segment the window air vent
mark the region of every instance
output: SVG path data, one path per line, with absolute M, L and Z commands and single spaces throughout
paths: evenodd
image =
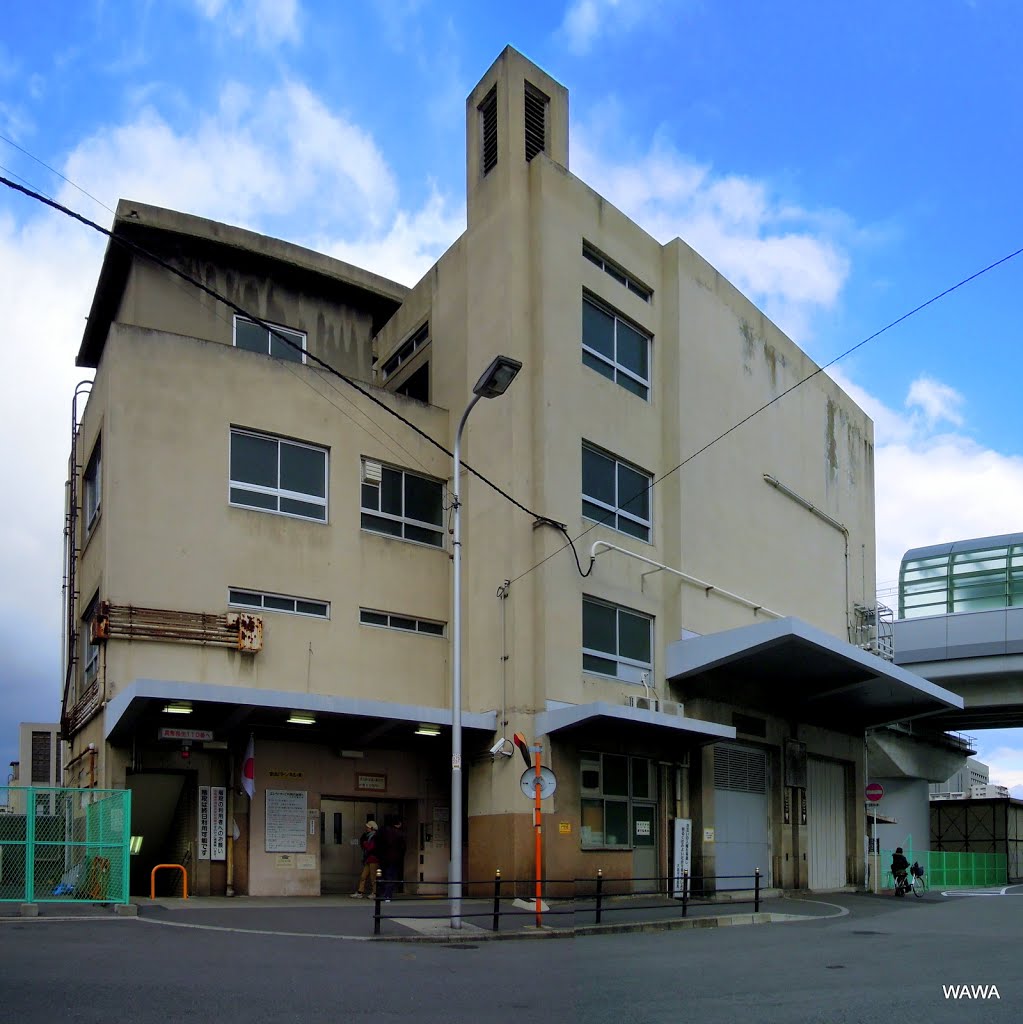
M 382 467 L 379 462 L 368 460 L 364 460 L 362 464 L 362 482 L 367 483 L 379 483 L 382 478 Z
M 484 176 L 490 172 L 496 165 L 498 157 L 498 147 L 496 89 L 496 85 L 487 95 L 479 107 L 481 132 L 481 169 Z
M 719 744 L 714 747 L 714 784 L 716 789 L 753 793 L 766 793 L 766 755 L 761 751 L 740 747 L 723 746 Z
M 524 106 L 525 120 L 525 156 L 527 162 L 531 161 L 538 153 L 546 151 L 547 112 L 549 100 L 545 95 L 527 82 L 525 86 Z

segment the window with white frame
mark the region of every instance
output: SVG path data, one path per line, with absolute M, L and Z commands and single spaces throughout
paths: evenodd
M 328 454 L 325 449 L 312 445 L 233 428 L 230 435 L 230 504 L 300 518 L 327 522 L 327 484 Z
M 652 660 L 653 618 L 638 611 L 584 596 L 582 612 L 583 642 L 583 671 L 616 678 L 638 684 L 652 675 L 653 665 Z
M 360 620 L 361 624 L 439 636 L 443 636 L 445 631 L 444 623 L 438 621 L 379 611 L 365 608 L 360 608 Z
M 99 596 L 97 592 L 88 605 L 81 619 L 81 633 L 80 637 L 82 693 L 96 680 L 98 674 L 100 649 L 99 644 L 92 638 L 92 624 L 98 612 L 99 604 Z
M 653 292 L 638 281 L 618 264 L 604 256 L 594 247 L 584 240 L 582 248 L 583 256 L 644 301 L 649 302 Z
M 237 588 L 229 588 L 229 604 L 233 606 L 325 618 L 329 618 L 330 606 L 328 602 Z
M 628 848 L 632 846 L 630 822 L 633 816 L 633 802 L 639 802 L 641 807 L 649 807 L 656 798 L 656 786 L 653 765 L 649 759 L 616 754 L 583 752 L 580 756 L 580 793 L 581 797 L 580 844 L 583 848 Z
M 86 536 L 90 535 L 100 513 L 101 505 L 102 466 L 100 441 L 97 440 L 83 475 L 83 503 L 84 525 Z
M 443 520 L 443 492 L 441 483 L 404 470 L 381 465 L 370 460 L 363 460 L 361 499 L 361 527 L 365 530 L 443 548 L 444 539 Z
M 306 337 L 305 333 L 292 330 L 276 324 L 268 324 L 271 330 L 241 316 L 234 316 L 234 345 L 239 348 L 268 355 L 289 361 L 301 363 L 305 362 Z
M 582 359 L 584 364 L 645 400 L 649 398 L 650 382 L 649 364 L 651 336 L 590 296 L 585 294 L 582 301 Z
M 584 442 L 582 448 L 582 513 L 585 518 L 599 522 L 615 530 L 646 541 L 651 539 L 650 491 L 652 484 L 652 475 Z

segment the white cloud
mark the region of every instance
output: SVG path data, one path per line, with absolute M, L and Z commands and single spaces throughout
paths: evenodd
M 191 130 L 175 130 L 152 104 L 124 123 L 105 126 L 81 142 L 59 167 L 64 174 L 113 207 L 118 196 L 153 203 L 276 234 L 323 249 L 411 284 L 464 229 L 463 207 L 434 188 L 420 209 L 402 207 L 395 175 L 368 132 L 328 107 L 305 86 L 289 83 L 259 98 L 237 84 L 224 89 L 214 110 L 198 117 Z M 71 439 L 71 400 L 75 382 L 92 375 L 74 366 L 105 243 L 100 234 L 5 190 L 0 202 L 0 301 L 5 311 L 6 367 L 0 378 L 0 435 L 9 440 L 0 449 L 0 477 L 7 482 L 0 510 L 0 579 L 11 584 L 0 589 L 0 650 L 29 652 L 19 663 L 9 658 L 0 664 L 0 732 L 7 737 L 17 720 L 50 720 L 58 713 L 63 491 Z M 57 198 L 107 224 L 110 213 L 87 209 L 80 193 L 64 185 Z
M 959 410 L 963 403 L 963 396 L 953 388 L 929 377 L 924 376 L 913 381 L 906 399 L 906 407 L 921 409 L 930 425 L 934 425 L 941 420 L 945 420 L 957 426 L 963 425 L 963 418 Z
M 621 113 L 615 100 L 595 112 L 594 122 L 603 126 L 595 131 L 584 128 L 572 137 L 572 165 L 575 173 L 663 243 L 678 236 L 684 239 L 797 340 L 809 334 L 813 312 L 833 306 L 849 273 L 849 261 L 835 242 L 819 226 L 822 221 L 841 220 L 832 213 L 811 214 L 772 194 L 764 183 L 737 175 L 716 176 L 708 165 L 698 164 L 661 139 L 639 156 L 613 161 L 598 155 L 598 149 L 609 152 L 622 146 L 611 138 Z
M 137 199 L 256 228 L 261 219 L 302 211 L 304 219 L 349 228 L 384 227 L 397 199 L 396 179 L 370 136 L 361 128 L 331 110 L 303 84 L 289 83 L 258 97 L 237 83 L 223 88 L 216 111 L 201 116 L 192 132 L 176 132 L 153 106 L 145 107 L 128 123 L 102 130 L 80 144 L 68 159 L 65 174 L 94 195 Z
M 566 10 L 560 31 L 570 51 L 577 55 L 585 55 L 599 36 L 631 28 L 645 19 L 652 4 L 643 0 L 573 0 Z
M 878 584 L 889 584 L 897 579 L 901 557 L 910 548 L 949 541 L 1009 533 L 1019 529 L 1019 508 L 1023 506 L 1023 456 L 1008 454 L 980 445 L 964 433 L 936 430 L 937 420 L 943 415 L 947 420 L 950 401 L 953 412 L 961 403 L 955 390 L 926 375 L 910 383 L 906 403 L 909 413 L 895 411 L 848 378 L 839 368 L 832 368 L 827 373 L 871 416 L 875 424 L 875 481 Z M 934 405 L 922 396 L 940 396 Z
M 297 0 L 194 0 L 195 6 L 201 15 L 216 22 L 235 38 L 252 38 L 260 49 L 271 49 L 283 43 L 297 44 L 301 37 L 299 26 L 299 8 Z
M 1017 796 L 1023 796 L 1023 747 L 1010 747 L 1004 746 L 995 749 L 988 753 L 985 760 L 990 769 L 990 784 L 1007 786 Z

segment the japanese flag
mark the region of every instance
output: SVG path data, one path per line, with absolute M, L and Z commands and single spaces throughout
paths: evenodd
M 242 786 L 251 801 L 254 797 L 254 738 L 251 733 L 242 764 Z

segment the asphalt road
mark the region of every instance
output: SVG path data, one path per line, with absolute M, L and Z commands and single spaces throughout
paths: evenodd
M 253 1024 L 291 1021 L 528 1024 L 539 1021 L 632 1024 L 659 1022 L 820 1024 L 1017 1021 L 1023 1018 L 1023 887 L 1013 895 L 944 898 L 932 893 L 923 901 L 848 895 L 833 898 L 850 913 L 830 919 L 770 925 L 523 941 L 407 944 L 215 931 L 200 927 L 169 927 L 154 920 L 108 917 L 81 921 L 11 920 L 0 922 L 0 1020 L 26 1024 L 129 1021 L 134 1024 L 198 1021 Z M 943 985 L 996 985 L 999 998 L 946 999 Z

